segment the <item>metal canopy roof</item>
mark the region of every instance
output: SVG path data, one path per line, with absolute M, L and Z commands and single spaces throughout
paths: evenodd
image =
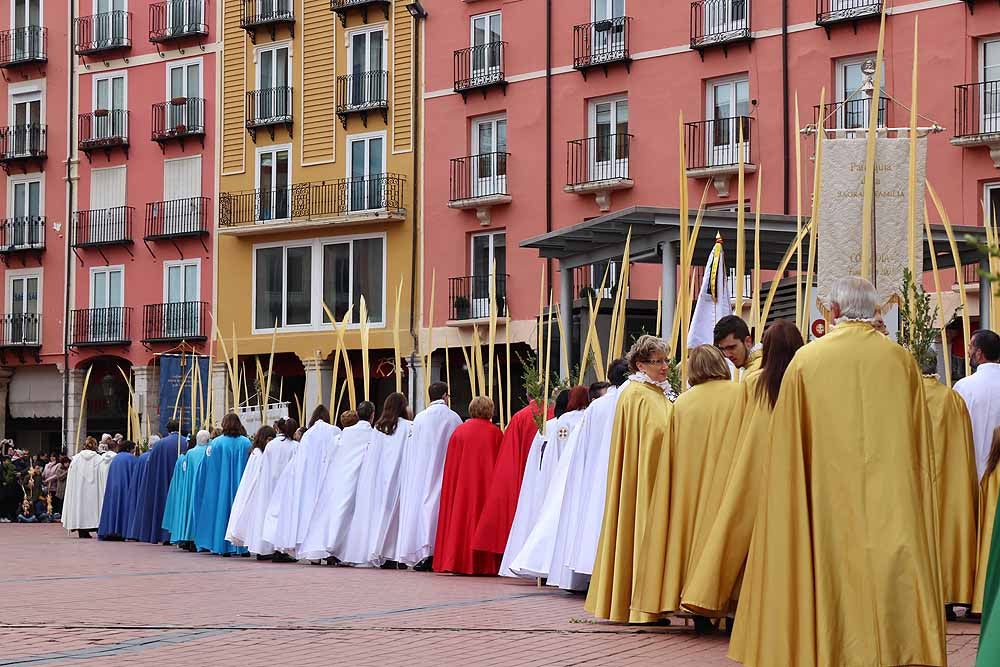
M 630 250 L 632 261 L 654 263 L 661 262 L 659 247 L 664 242 L 671 243 L 678 258 L 680 210 L 676 208 L 634 206 L 613 212 L 558 230 L 521 241 L 520 247 L 538 249 L 540 257 L 558 259 L 562 268 L 570 268 L 621 257 L 629 227 L 632 231 Z M 775 270 L 795 238 L 796 220 L 794 216 L 761 214 L 761 269 Z M 735 257 L 737 213 L 728 211 L 705 210 L 693 260 L 696 265 L 704 261 L 714 245 L 716 232 L 721 233 L 727 257 Z M 979 250 L 964 242 L 968 234 L 985 244 L 985 231 L 982 227 L 953 226 L 962 264 L 973 264 L 984 258 Z M 954 265 L 946 233 L 941 225 L 932 225 L 932 237 L 939 268 L 949 268 Z M 754 214 L 748 212 L 745 223 L 746 255 L 747 268 L 753 267 Z M 924 271 L 931 271 L 930 255 L 924 252 Z M 691 210 L 688 225 L 693 226 L 697 211 Z M 808 250 L 808 237 L 802 242 L 804 257 Z

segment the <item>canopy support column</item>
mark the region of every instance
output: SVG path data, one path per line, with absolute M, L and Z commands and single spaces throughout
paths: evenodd
M 671 242 L 667 241 L 661 244 L 662 300 L 661 337 L 669 342 L 674 316 L 676 297 L 677 258 Z

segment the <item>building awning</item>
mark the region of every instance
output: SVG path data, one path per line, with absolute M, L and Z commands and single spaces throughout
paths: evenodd
M 20 366 L 15 369 L 8 388 L 9 416 L 15 419 L 46 418 L 61 418 L 63 390 L 61 373 L 55 365 L 44 365 L 42 366 Z

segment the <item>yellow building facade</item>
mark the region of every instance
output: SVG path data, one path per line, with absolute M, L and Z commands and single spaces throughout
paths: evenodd
M 306 417 L 318 402 L 328 403 L 336 338 L 324 304 L 340 319 L 351 309 L 352 319 L 344 341 L 350 352 L 359 399 L 362 395 L 360 300 L 364 296 L 371 324 L 369 339 L 372 399 L 378 401 L 395 388 L 394 372 L 406 363 L 394 361 L 394 328 L 399 328 L 400 356 L 405 360 L 414 350 L 413 298 L 420 298 L 419 274 L 415 269 L 415 116 L 419 86 L 413 39 L 416 25 L 402 2 L 362 0 L 225 0 L 221 91 L 219 200 L 216 321 L 227 342 L 235 335 L 241 360 L 253 364 L 253 355 L 268 356 L 275 334 L 276 366 L 273 387 L 284 381 L 284 401 L 299 397 Z M 341 367 L 337 390 L 347 378 Z

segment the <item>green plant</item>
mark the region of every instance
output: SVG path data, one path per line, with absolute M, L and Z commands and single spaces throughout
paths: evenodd
M 899 308 L 900 322 L 898 342 L 912 354 L 922 369 L 935 362 L 936 356 L 933 346 L 940 336 L 940 330 L 935 326 L 939 315 L 937 306 L 932 305 L 931 297 L 919 284 L 914 282 L 912 275 L 907 268 L 904 272 L 902 301 Z
M 534 420 L 540 432 L 543 428 L 546 420 L 541 408 L 545 401 L 545 381 L 544 372 L 538 368 L 538 358 L 536 353 L 529 351 L 526 355 L 516 354 L 522 366 L 522 380 L 529 403 L 533 400 L 538 407 L 533 413 Z M 572 384 L 571 380 L 560 377 L 558 372 L 550 368 L 548 405 L 554 405 L 554 398 L 563 390 L 570 388 Z M 570 371 L 570 378 L 579 376 L 579 366 Z

